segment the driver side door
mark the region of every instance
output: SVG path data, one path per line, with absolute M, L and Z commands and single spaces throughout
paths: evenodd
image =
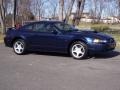
M 63 45 L 65 41 L 64 38 L 62 38 L 63 35 L 57 31 L 57 30 L 52 24 L 46 23 L 36 23 L 34 26 L 34 32 L 33 30 L 34 36 L 34 42 L 33 40 L 34 44 L 34 46 L 38 51 L 38 49 L 44 51 L 48 51 L 53 52 L 56 51 L 54 52 L 58 51 L 62 51 L 62 48 L 66 47 L 61 45 Z

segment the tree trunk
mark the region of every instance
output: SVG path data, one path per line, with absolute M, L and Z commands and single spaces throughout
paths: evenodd
M 68 6 L 68 11 L 65 17 L 65 22 L 68 23 L 70 15 L 71 15 L 72 10 L 75 0 L 71 0 L 70 3 L 69 8 Z
M 1 26 L 2 30 L 1 33 L 4 34 L 5 34 L 6 31 L 5 26 L 5 9 L 4 0 L 1 0 L 0 3 L 0 14 Z
M 17 0 L 13 0 L 14 5 L 13 14 L 12 23 L 12 27 L 15 27 L 16 16 L 17 4 Z
M 64 0 L 59 0 L 59 20 L 62 21 L 63 21 L 64 15 Z
M 78 25 L 80 21 L 83 11 L 85 3 L 85 0 L 77 0 L 77 8 L 76 13 L 73 19 L 73 25 Z
M 120 0 L 118 0 L 118 15 L 119 13 L 118 17 L 120 21 Z
M 2 30 L 1 33 L 4 34 L 6 33 L 5 23 L 4 20 L 1 19 L 1 26 Z

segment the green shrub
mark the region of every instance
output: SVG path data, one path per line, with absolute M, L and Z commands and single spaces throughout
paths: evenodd
M 99 32 L 103 32 L 110 29 L 109 26 L 107 26 L 103 25 L 99 26 L 95 25 L 97 26 L 92 26 L 91 29 L 92 29 Z

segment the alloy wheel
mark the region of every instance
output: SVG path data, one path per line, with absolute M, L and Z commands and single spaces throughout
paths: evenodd
M 13 46 L 15 53 L 20 54 L 22 54 L 24 51 L 24 46 L 23 42 L 19 41 L 16 41 L 14 44 L 14 48 Z
M 81 59 L 85 57 L 87 53 L 87 48 L 85 44 L 80 42 L 77 42 L 73 44 L 71 48 L 71 55 L 76 59 Z

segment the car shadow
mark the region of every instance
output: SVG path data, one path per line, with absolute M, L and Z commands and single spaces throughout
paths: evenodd
M 72 57 L 68 54 L 59 53 L 53 52 L 42 52 L 36 51 L 38 52 L 29 52 L 28 54 L 41 55 L 53 56 L 64 57 Z
M 107 59 L 119 56 L 120 54 L 120 52 L 116 51 L 112 51 L 108 52 L 99 54 L 95 54 L 91 56 L 88 57 L 89 60 L 89 58 L 100 59 Z
M 92 58 L 97 59 L 107 59 L 119 56 L 120 54 L 120 52 L 116 51 L 109 51 L 111 52 L 101 53 L 103 54 L 98 54 L 90 55 L 84 59 L 82 60 L 87 60 Z M 58 53 L 51 52 L 53 53 L 49 52 L 30 52 L 26 54 L 42 55 L 52 56 L 63 57 L 72 57 L 68 54 Z

